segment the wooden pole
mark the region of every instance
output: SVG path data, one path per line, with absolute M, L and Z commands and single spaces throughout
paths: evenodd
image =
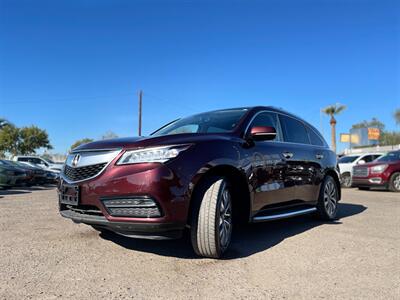
M 141 136 L 142 134 L 142 97 L 143 93 L 141 89 L 139 92 L 139 105 L 138 120 L 139 124 L 138 125 L 138 135 Z

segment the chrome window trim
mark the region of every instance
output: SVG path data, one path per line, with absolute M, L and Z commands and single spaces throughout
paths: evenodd
M 265 110 L 261 110 L 254 114 L 255 115 L 251 118 L 246 127 L 244 136 L 248 135 L 249 128 L 251 124 L 254 120 L 259 114 L 267 112 L 270 113 L 274 113 L 278 115 L 282 115 L 296 120 L 302 123 L 306 128 L 306 131 L 308 127 L 309 128 L 315 132 L 322 140 L 324 144 L 323 146 L 319 145 L 316 145 L 312 144 L 309 136 L 307 132 L 310 142 L 309 144 L 299 143 L 284 141 L 283 133 L 281 129 L 281 126 L 279 116 L 278 117 L 279 132 L 282 137 L 281 138 L 283 139 L 279 140 L 261 141 L 262 142 L 268 142 L 283 143 L 301 145 L 305 145 L 322 148 L 325 149 L 329 148 L 327 143 L 326 142 L 322 137 L 320 133 L 315 131 L 315 129 L 308 125 L 302 120 L 297 117 L 295 117 L 279 111 Z

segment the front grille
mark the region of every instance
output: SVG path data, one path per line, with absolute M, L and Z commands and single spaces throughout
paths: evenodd
M 101 164 L 96 164 L 82 167 L 74 168 L 67 165 L 66 164 L 63 173 L 66 178 L 72 181 L 81 181 L 95 176 L 99 174 L 106 165 L 108 163 L 99 163 Z
M 366 167 L 358 167 L 353 169 L 353 176 L 356 177 L 368 177 L 368 168 Z

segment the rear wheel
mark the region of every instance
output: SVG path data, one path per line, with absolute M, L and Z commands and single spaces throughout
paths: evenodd
M 400 192 L 400 172 L 396 172 L 391 175 L 389 183 L 389 190 L 395 192 Z
M 338 189 L 337 185 L 335 181 L 332 177 L 328 175 L 325 179 L 321 187 L 320 193 L 317 206 L 317 212 L 320 219 L 327 220 L 333 220 L 336 218 L 338 207 Z
M 230 190 L 227 179 L 216 177 L 205 183 L 198 195 L 197 204 L 197 208 L 192 218 L 191 225 L 191 239 L 193 248 L 196 253 L 201 256 L 215 258 L 219 258 L 228 248 L 231 240 L 232 230 L 232 199 Z
M 342 186 L 345 188 L 350 188 L 352 184 L 352 181 L 350 173 L 346 173 L 342 175 Z

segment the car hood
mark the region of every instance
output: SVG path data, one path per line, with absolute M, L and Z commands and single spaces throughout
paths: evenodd
M 103 140 L 93 142 L 81 145 L 74 149 L 73 148 L 73 152 L 85 151 L 88 150 L 123 149 L 141 148 L 146 147 L 167 145 L 184 144 L 195 143 L 204 141 L 223 140 L 228 140 L 236 137 L 232 134 L 208 134 L 188 133 L 186 134 L 180 134 L 160 136 L 152 137 L 153 136 L 145 137 L 131 137 Z
M 371 162 L 360 165 L 355 166 L 354 168 L 365 167 L 372 167 L 377 165 L 381 165 L 385 164 L 390 165 L 399 164 L 400 162 L 400 161 L 393 161 L 389 162 L 379 161 L 373 161 L 375 162 Z

